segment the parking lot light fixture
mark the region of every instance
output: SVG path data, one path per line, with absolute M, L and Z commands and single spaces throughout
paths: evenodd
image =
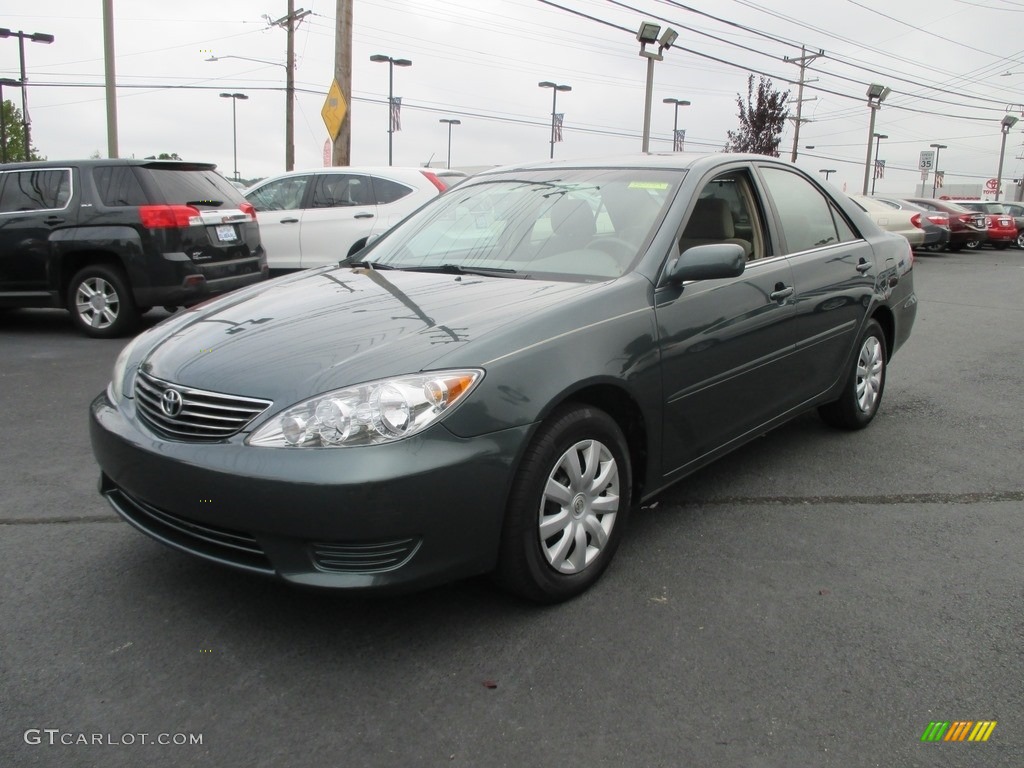
M 645 96 L 643 138 L 642 136 L 642 152 L 647 153 L 649 149 L 651 114 L 653 90 L 654 68 L 654 62 L 663 60 L 664 51 L 671 47 L 677 41 L 678 33 L 668 26 L 662 33 L 659 25 L 645 20 L 640 26 L 637 35 L 637 39 L 641 45 L 639 55 L 647 60 L 647 70 Z M 647 46 L 657 43 L 658 47 L 656 52 L 647 50 Z
M 233 154 L 234 166 L 233 175 L 234 181 L 239 181 L 240 178 L 237 165 L 237 130 L 236 105 L 238 100 L 246 100 L 249 98 L 246 94 L 240 93 L 220 93 L 220 97 L 224 98 L 228 98 L 232 100 Z
M 691 106 L 691 102 L 687 100 L 681 100 L 673 98 L 664 98 L 663 103 L 674 105 L 674 114 L 673 143 L 673 152 L 679 142 L 677 142 L 678 132 L 678 122 L 679 106 Z
M 24 142 L 24 150 L 23 157 L 24 161 L 29 161 L 31 151 L 29 110 L 27 104 L 27 83 L 24 40 L 28 39 L 32 42 L 51 44 L 55 39 L 52 34 L 44 33 L 26 33 L 22 31 L 15 31 L 5 28 L 0 28 L 0 38 L 18 37 L 19 43 L 20 73 L 20 81 L 22 100 L 22 122 Z
M 1009 130 L 1015 126 L 1018 121 L 1017 117 L 1007 114 L 1001 121 L 1001 144 L 998 168 L 996 176 L 997 181 L 996 196 L 997 201 L 1001 197 L 1002 189 L 1002 175 L 1004 159 L 1006 141 Z
M 393 72 L 395 66 L 404 67 L 410 67 L 412 64 L 412 60 L 400 58 L 397 59 L 387 55 L 379 54 L 370 55 L 370 61 L 377 63 L 388 63 L 389 67 L 389 74 L 388 109 L 389 116 L 388 129 L 388 166 L 393 166 L 393 135 L 395 131 L 395 104 L 393 92 Z
M 827 182 L 831 174 L 837 172 L 836 169 L 819 169 L 819 172 L 825 174 L 825 179 Z
M 888 135 L 876 133 L 873 134 L 875 141 L 875 162 L 878 162 L 879 147 L 881 139 L 889 139 Z M 871 194 L 874 195 L 875 191 L 875 184 L 878 177 L 877 169 L 872 175 Z
M 877 84 L 870 84 L 866 92 L 870 114 L 868 139 L 862 191 L 863 195 L 868 195 L 868 181 L 871 170 L 872 150 L 872 140 L 875 134 L 874 128 L 875 126 L 876 114 L 881 104 L 891 92 L 890 88 Z
M 559 84 L 549 81 L 544 81 L 537 84 L 542 88 L 551 88 L 553 92 L 551 126 L 550 149 L 549 159 L 553 159 L 554 145 L 556 141 L 557 134 L 556 127 L 557 99 L 557 94 L 559 91 L 564 92 L 568 92 L 572 90 L 571 86 L 563 84 Z
M 936 150 L 935 157 L 935 162 L 933 170 L 932 198 L 935 198 L 939 169 L 939 157 L 941 149 L 949 148 L 947 146 L 939 143 L 933 143 L 928 146 Z
M 447 162 L 446 166 L 449 170 L 451 167 L 451 153 L 452 131 L 452 126 L 461 124 L 460 119 L 440 119 L 439 122 L 448 125 L 448 143 Z

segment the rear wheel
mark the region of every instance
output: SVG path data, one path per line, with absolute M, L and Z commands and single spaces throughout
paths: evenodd
M 75 323 L 85 334 L 97 338 L 111 338 L 124 335 L 134 330 L 140 318 L 123 272 L 115 266 L 104 264 L 95 264 L 84 268 L 74 275 L 69 285 L 67 295 L 67 306 Z
M 980 248 L 981 243 L 980 239 L 973 239 L 965 242 L 963 247 L 973 250 Z
M 508 501 L 496 577 L 505 588 L 521 596 L 543 603 L 555 603 L 576 596 L 596 582 L 611 560 L 620 541 L 629 511 L 632 489 L 629 456 L 622 430 L 608 414 L 589 405 L 571 404 L 558 410 L 540 429 L 525 454 Z
M 886 372 L 886 343 L 883 330 L 877 321 L 870 320 L 861 338 L 858 351 L 840 397 L 835 401 L 819 407 L 819 414 L 825 422 L 833 426 L 848 429 L 860 429 L 868 425 L 877 413 L 883 394 Z
M 934 243 L 923 246 L 924 250 L 933 253 L 940 252 L 946 248 L 946 244 L 940 243 Z
M 1017 235 L 1016 244 L 1019 249 L 1024 249 L 1024 230 L 1020 230 Z

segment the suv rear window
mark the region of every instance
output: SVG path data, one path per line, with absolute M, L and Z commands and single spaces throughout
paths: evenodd
M 5 173 L 0 194 L 0 212 L 6 212 L 63 209 L 68 203 L 71 196 L 71 175 L 69 169 L 48 169 L 46 170 L 16 171 Z
M 236 208 L 245 201 L 238 191 L 224 178 L 212 170 L 143 166 L 140 170 L 155 184 L 161 194 L 164 203 L 172 205 L 185 204 L 215 208 L 227 207 Z

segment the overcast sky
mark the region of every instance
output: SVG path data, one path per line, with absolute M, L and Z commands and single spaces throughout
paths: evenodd
M 387 65 L 368 61 L 376 53 L 413 60 L 412 68 L 395 68 L 395 95 L 403 98 L 402 130 L 394 135 L 394 165 L 417 165 L 446 159 L 448 133 L 440 118 L 457 117 L 452 144 L 453 168 L 547 159 L 552 92 L 536 85 L 545 79 L 573 87 L 559 96 L 558 111 L 565 113 L 564 141 L 555 146 L 555 157 L 580 157 L 640 151 L 646 69 L 634 34 L 607 24 L 635 30 L 644 19 L 675 27 L 680 38 L 655 69 L 651 149 L 670 150 L 674 107 L 661 103 L 666 96 L 692 101 L 678 113 L 688 150 L 718 151 L 737 124 L 736 93 L 745 91 L 749 71 L 768 73 L 781 90 L 798 77 L 798 68 L 783 57 L 800 57 L 800 45 L 825 54 L 810 65 L 804 108 L 799 163 L 809 170 L 837 169 L 830 181 L 857 193 L 862 185 L 869 116 L 864 92 L 871 81 L 893 88 L 875 122 L 887 168 L 877 192 L 905 193 L 919 187 L 918 154 L 932 143 L 948 144 L 939 157 L 949 183 L 980 183 L 997 173 L 1001 120 L 1008 105 L 1021 118 L 1024 87 L 1024 0 L 685 0 L 552 0 L 598 20 L 588 19 L 537 0 L 354 0 L 352 104 L 352 165 L 387 165 Z M 186 159 L 216 162 L 226 176 L 232 173 L 231 102 L 218 96 L 221 91 L 246 93 L 250 100 L 238 102 L 238 165 L 242 177 L 268 176 L 284 171 L 285 32 L 266 23 L 287 13 L 285 0 L 114 0 L 120 153 L 124 156 L 176 152 Z M 33 143 L 49 159 L 84 157 L 107 149 L 103 88 L 83 87 L 104 82 L 101 0 L 6 1 L 0 26 L 55 35 L 52 45 L 25 42 Z M 297 0 L 296 5 L 313 12 L 297 28 L 296 168 L 321 167 L 327 131 L 319 114 L 333 76 L 335 0 Z M 1003 179 L 1024 174 L 1024 120 L 1009 133 Z M 17 39 L 0 39 L 0 76 L 18 78 Z M 782 155 L 788 158 L 793 138 L 792 122 L 783 136 Z M 211 55 L 265 59 L 269 64 L 236 59 L 206 62 Z M 21 103 L 16 89 L 4 88 L 4 97 Z

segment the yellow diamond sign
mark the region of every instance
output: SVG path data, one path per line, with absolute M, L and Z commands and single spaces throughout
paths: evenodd
M 332 141 L 336 140 L 347 112 L 347 103 L 338 83 L 335 79 L 330 88 L 321 113 L 322 117 L 331 137 Z

